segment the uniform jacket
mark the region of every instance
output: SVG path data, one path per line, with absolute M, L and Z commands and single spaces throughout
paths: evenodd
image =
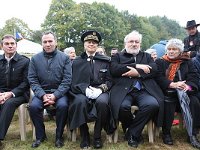
M 24 96 L 28 101 L 29 97 L 29 87 L 27 75 L 28 75 L 28 67 L 30 59 L 25 56 L 21 55 L 20 56 L 17 52 L 14 57 L 10 60 L 9 69 L 7 66 L 7 60 L 5 59 L 5 55 L 0 55 L 0 92 L 3 92 L 12 91 L 16 97 L 20 96 Z
M 65 95 L 68 91 L 70 87 L 72 74 L 71 73 L 71 62 L 68 56 L 67 56 L 62 52 L 58 50 L 53 51 L 53 55 L 49 55 L 44 52 L 44 51 L 37 54 L 32 57 L 30 62 L 29 69 L 28 78 L 32 89 L 35 95 L 36 96 L 40 98 L 45 94 L 49 93 L 53 93 L 57 99 Z
M 112 83 L 110 72 L 110 58 L 106 56 L 96 53 L 93 59 L 94 59 L 94 72 L 93 74 L 90 66 L 90 62 L 86 53 L 85 52 L 83 53 L 73 61 L 72 68 L 72 73 L 73 75 L 72 80 L 72 84 L 71 89 L 73 93 L 78 94 L 84 94 L 85 96 L 85 91 L 88 86 L 98 87 L 104 84 L 107 86 L 107 90 L 111 89 Z
M 149 74 L 145 74 L 142 69 L 137 69 L 140 75 L 139 79 L 144 87 L 150 94 L 156 98 L 160 106 L 158 115 L 156 123 L 157 123 L 157 126 L 161 126 L 163 118 L 164 98 L 162 91 L 155 81 L 154 78 L 157 72 L 157 68 L 156 64 L 153 60 L 150 55 L 141 51 L 136 56 L 136 63 L 132 54 L 129 54 L 125 51 L 118 53 L 112 57 L 111 62 L 111 74 L 114 78 L 115 79 L 115 83 L 111 90 L 111 107 L 114 114 L 114 118 L 118 120 L 118 115 L 121 103 L 130 90 L 133 84 L 135 78 L 123 77 L 122 78 L 122 74 L 130 70 L 126 66 L 130 66 L 135 68 L 136 64 L 147 64 L 151 66 L 152 68 L 150 73 Z

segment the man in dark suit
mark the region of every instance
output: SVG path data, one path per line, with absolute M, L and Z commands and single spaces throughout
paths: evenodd
M 13 117 L 15 111 L 18 106 L 24 103 L 28 102 L 29 96 L 29 86 L 27 77 L 28 73 L 29 58 L 26 57 L 18 54 L 16 50 L 17 49 L 17 45 L 15 37 L 11 35 L 4 35 L 2 39 L 1 44 L 4 54 L 0 56 L 0 145 L 2 145 L 1 141 L 5 139 L 4 138 L 6 134 Z
M 102 148 L 103 144 L 102 145 L 101 132 L 102 128 L 104 128 L 109 118 L 108 117 L 109 108 L 108 103 L 109 96 L 108 92 L 112 84 L 112 83 L 109 77 L 111 77 L 109 73 L 110 59 L 109 57 L 100 54 L 96 52 L 98 45 L 101 40 L 100 34 L 96 31 L 92 30 L 85 32 L 81 37 L 81 39 L 84 44 L 84 52 L 78 57 L 73 61 L 72 68 L 72 82 L 71 91 L 72 99 L 71 103 L 69 107 L 69 111 L 70 129 L 72 130 L 80 127 L 81 141 L 80 148 L 86 148 L 90 147 L 89 130 L 87 124 L 88 122 L 95 121 L 94 132 L 94 139 L 93 144 L 94 148 Z
M 63 140 L 63 134 L 64 128 L 66 124 L 67 119 L 68 103 L 68 98 L 67 94 L 70 87 L 71 81 L 71 62 L 68 56 L 67 56 L 62 52 L 57 49 L 57 39 L 53 32 L 45 32 L 42 36 L 42 41 L 43 51 L 33 56 L 31 60 L 28 73 L 28 77 L 30 84 L 31 88 L 34 92 L 34 96 L 30 105 L 30 116 L 32 120 L 36 130 L 36 140 L 32 144 L 32 148 L 38 147 L 46 138 L 45 127 L 43 121 L 43 111 L 45 107 L 50 107 L 54 106 L 56 110 L 56 136 L 55 145 L 58 149 L 64 145 Z
M 128 145 L 132 147 L 137 147 L 141 140 L 141 134 L 144 127 L 146 123 L 157 115 L 156 126 L 162 126 L 163 112 L 163 101 L 164 97 L 161 90 L 154 80 L 155 75 L 157 71 L 157 67 L 155 63 L 150 54 L 140 51 L 140 45 L 142 41 L 142 36 L 138 31 L 133 31 L 126 36 L 124 40 L 125 45 L 125 49 L 121 52 L 118 53 L 111 58 L 111 74 L 115 80 L 115 84 L 111 90 L 111 105 L 114 116 L 115 119 L 121 121 L 124 132 L 128 141 Z M 138 106 L 139 110 L 136 115 L 134 119 L 131 113 L 131 107 L 133 104 Z

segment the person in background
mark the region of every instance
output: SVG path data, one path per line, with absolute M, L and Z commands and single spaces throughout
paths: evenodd
M 107 55 L 105 50 L 103 46 L 98 46 L 97 50 L 95 51 L 98 52 L 99 54 L 106 55 Z
M 123 51 L 116 54 L 111 57 L 111 74 L 116 82 L 111 89 L 110 102 L 113 114 L 115 119 L 121 121 L 123 130 L 125 133 L 125 138 L 127 139 L 129 147 L 137 147 L 142 141 L 142 132 L 144 128 L 148 121 L 154 118 L 157 126 L 161 128 L 162 124 L 164 107 L 164 96 L 160 88 L 154 80 L 157 72 L 157 66 L 156 64 L 149 54 L 142 51 L 141 50 L 142 35 L 137 31 L 133 31 L 124 37 L 124 42 L 125 48 Z M 138 105 L 139 109 L 134 118 L 131 112 L 131 105 Z
M 72 98 L 70 100 L 69 113 L 70 131 L 80 127 L 81 142 L 80 146 L 82 149 L 90 147 L 90 140 L 89 129 L 87 123 L 90 122 L 95 121 L 94 129 L 93 142 L 93 148 L 102 148 L 103 146 L 101 134 L 102 129 L 104 128 L 109 119 L 109 107 L 108 103 L 109 97 L 109 90 L 112 86 L 112 82 L 111 77 L 109 71 L 110 63 L 110 59 L 108 56 L 102 55 L 96 52 L 98 45 L 101 41 L 101 35 L 96 30 L 90 30 L 83 33 L 81 37 L 81 41 L 83 42 L 84 46 L 84 52 L 78 57 L 73 61 L 72 68 L 73 73 L 72 79 L 71 94 Z
M 147 49 L 145 52 L 149 53 L 153 59 L 155 61 L 157 58 L 157 53 L 155 49 Z
M 72 75 L 71 64 L 70 58 L 62 52 L 57 49 L 57 38 L 53 32 L 44 32 L 42 36 L 42 41 L 43 51 L 35 55 L 31 59 L 31 61 L 29 66 L 28 77 L 31 88 L 34 92 L 34 96 L 31 101 L 29 110 L 31 118 L 35 127 L 36 133 L 36 140 L 32 144 L 32 148 L 38 147 L 46 138 L 45 127 L 43 121 L 43 112 L 44 108 L 51 107 L 55 107 L 56 111 L 56 134 L 55 145 L 58 149 L 64 145 L 63 140 L 63 132 L 67 121 L 68 103 L 68 98 L 67 94 L 70 88 Z
M 163 56 L 165 53 L 165 46 L 168 41 L 169 40 L 162 40 L 158 42 L 159 43 L 154 44 L 149 48 L 151 49 L 155 49 L 157 53 L 157 57 L 159 58 Z
M 69 56 L 70 60 L 73 61 L 76 57 L 76 52 L 74 47 L 69 47 L 65 49 L 64 48 L 64 53 Z
M 190 20 L 192 21 L 188 21 L 185 28 L 187 31 L 188 35 L 184 40 L 184 51 L 188 52 L 190 53 L 190 57 L 195 57 L 197 53 L 200 49 L 200 33 L 197 29 L 197 28 L 200 24 L 196 24 L 196 21 L 194 20 Z
M 119 48 L 112 48 L 111 51 L 111 56 L 112 56 L 119 52 L 118 49 Z
M 163 91 L 165 96 L 164 107 L 164 121 L 162 129 L 163 135 L 163 142 L 168 145 L 173 145 L 173 139 L 172 141 L 171 131 L 172 123 L 174 119 L 174 114 L 178 105 L 180 109 L 180 105 L 176 89 L 185 90 L 183 91 L 187 92 L 190 99 L 189 107 L 192 118 L 191 122 L 193 122 L 193 126 L 189 126 L 189 128 L 192 128 L 192 135 L 188 135 L 188 139 L 192 146 L 196 148 L 200 148 L 200 144 L 197 139 L 198 129 L 200 126 L 200 118 L 199 114 L 200 104 L 198 98 L 196 97 L 196 93 L 198 88 L 197 83 L 198 78 L 197 77 L 197 73 L 192 62 L 189 57 L 189 55 L 185 55 L 184 50 L 184 45 L 182 41 L 178 39 L 170 39 L 166 45 L 166 54 L 161 58 L 156 60 L 158 68 L 158 73 L 156 78 L 155 78 L 158 83 Z
M 17 48 L 17 44 L 16 40 L 13 35 L 4 35 L 1 41 L 1 45 L 4 52 L 4 54 L 0 56 L 0 148 L 1 150 L 2 142 L 6 135 L 8 129 L 12 120 L 14 113 L 17 107 L 24 103 L 26 103 L 29 101 L 30 93 L 27 75 L 28 75 L 29 58 L 25 56 L 18 54 L 16 50 Z

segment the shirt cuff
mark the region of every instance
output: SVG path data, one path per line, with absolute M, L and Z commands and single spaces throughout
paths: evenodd
M 15 97 L 15 94 L 12 92 L 11 92 L 13 97 Z

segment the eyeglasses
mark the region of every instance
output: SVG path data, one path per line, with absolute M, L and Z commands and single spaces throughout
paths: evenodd
M 132 43 L 130 44 L 134 43 L 139 44 L 141 42 L 138 40 L 131 40 L 126 43 Z
M 11 43 L 7 42 L 2 43 L 7 46 L 9 45 L 13 45 L 12 46 L 16 44 L 15 42 L 9 42 Z

